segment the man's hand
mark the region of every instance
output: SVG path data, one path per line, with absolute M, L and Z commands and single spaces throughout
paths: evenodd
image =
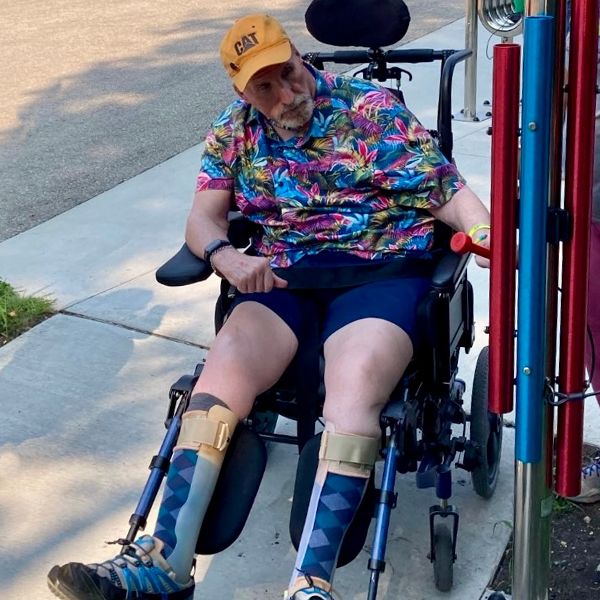
M 268 259 L 261 257 L 248 256 L 231 247 L 227 247 L 212 256 L 212 266 L 228 281 L 242 293 L 269 292 L 274 288 L 284 288 L 288 285 L 287 281 L 274 274 L 269 265 Z
M 475 261 L 478 266 L 484 268 L 490 268 L 490 259 L 477 255 L 475 255 Z M 489 249 L 490 247 L 490 241 L 489 234 L 487 234 L 479 238 L 476 242 L 476 244 Z

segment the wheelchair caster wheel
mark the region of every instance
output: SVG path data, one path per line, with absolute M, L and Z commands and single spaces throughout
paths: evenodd
M 452 535 L 449 528 L 444 524 L 437 524 L 434 531 L 434 557 L 433 561 L 434 579 L 436 587 L 439 591 L 446 592 L 451 590 L 453 583 L 453 563 L 454 563 Z
M 471 407 L 470 428 L 470 439 L 481 447 L 478 464 L 471 473 L 472 482 L 476 493 L 481 497 L 487 499 L 491 498 L 494 493 L 497 484 L 502 445 L 502 437 L 503 423 L 502 416 L 488 412 L 488 385 L 489 363 L 489 347 L 484 347 L 479 355 L 477 362 L 473 381 Z

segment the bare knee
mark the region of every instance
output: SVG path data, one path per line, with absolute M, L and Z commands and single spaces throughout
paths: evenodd
M 207 356 L 205 365 L 194 391 L 210 393 L 222 400 L 240 418 L 244 418 L 249 414 L 256 396 L 273 386 L 283 373 L 295 354 L 297 341 L 294 335 L 280 318 L 263 306 L 247 306 L 255 303 L 245 303 L 235 309 L 218 334 Z
M 327 397 L 323 409 L 323 417 L 330 428 L 338 432 L 377 438 L 381 433 L 379 422 L 379 416 L 388 399 L 376 400 L 366 398 L 353 394 L 343 398 Z
M 326 398 L 324 408 L 324 418 L 338 429 L 345 432 L 366 435 L 377 435 L 379 431 L 379 416 L 412 356 L 412 343 L 406 333 L 393 324 L 373 319 L 365 319 L 342 328 L 328 339 L 325 346 L 325 357 L 326 361 L 325 378 Z

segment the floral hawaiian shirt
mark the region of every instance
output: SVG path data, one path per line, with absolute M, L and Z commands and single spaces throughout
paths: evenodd
M 308 67 L 316 78 L 315 110 L 307 134 L 283 141 L 268 122 L 255 108 L 241 100 L 232 103 L 215 121 L 207 139 L 197 184 L 197 191 L 212 189 L 232 190 L 235 203 L 245 217 L 262 227 L 263 234 L 253 241 L 255 251 L 269 258 L 273 267 L 287 267 L 307 255 L 313 255 L 325 250 L 346 252 L 369 260 L 426 253 L 431 248 L 434 218 L 427 210 L 445 204 L 465 184 L 454 165 L 448 162 L 429 133 L 391 92 L 369 81 L 335 75 Z

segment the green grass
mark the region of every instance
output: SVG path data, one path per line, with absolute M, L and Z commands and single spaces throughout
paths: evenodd
M 24 296 L 15 291 L 8 283 L 0 280 L 0 346 L 13 339 L 40 321 L 52 314 L 53 310 L 53 301 L 47 298 Z
M 558 496 L 554 493 L 553 512 L 556 515 L 560 515 L 572 512 L 575 510 L 583 510 L 576 503 L 566 498 Z

